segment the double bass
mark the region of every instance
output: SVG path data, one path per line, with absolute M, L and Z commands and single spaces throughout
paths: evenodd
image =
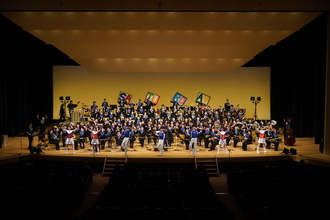
M 296 141 L 295 138 L 294 134 L 294 130 L 291 128 L 287 128 L 289 129 L 285 129 L 284 134 L 284 144 L 290 146 L 294 145 Z

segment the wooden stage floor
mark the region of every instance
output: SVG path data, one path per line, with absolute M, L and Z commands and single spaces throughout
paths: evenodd
M 127 162 L 137 162 L 168 163 L 183 163 L 195 162 L 195 159 L 217 158 L 217 161 L 224 162 L 246 162 L 263 161 L 286 160 L 293 160 L 297 161 L 304 160 L 305 162 L 328 166 L 330 163 L 330 157 L 324 154 L 319 151 L 319 145 L 314 143 L 314 138 L 304 137 L 306 138 L 296 138 L 296 142 L 294 146 L 285 146 L 281 140 L 278 151 L 269 148 L 265 154 L 261 149 L 260 153 L 256 153 L 256 142 L 249 146 L 249 151 L 243 151 L 239 142 L 238 147 L 234 148 L 231 141 L 229 145 L 230 153 L 226 154 L 222 151 L 217 155 L 217 150 L 209 151 L 203 146 L 198 146 L 198 151 L 194 158 L 189 150 L 185 150 L 185 146 L 180 141 L 176 142 L 164 152 L 163 156 L 159 156 L 159 152 L 154 150 L 154 146 L 150 144 L 142 148 L 136 140 L 133 150 L 131 147 L 127 154 Z M 49 145 L 43 149 L 43 153 L 33 156 L 45 159 L 73 160 L 90 161 L 98 161 L 102 162 L 106 156 L 109 158 L 125 158 L 124 153 L 120 151 L 120 147 L 112 148 L 107 148 L 98 154 L 91 155 L 91 148 L 76 150 L 74 155 L 72 150 L 69 149 L 68 153 L 65 152 L 65 149 L 60 143 L 61 149 L 56 151 L 54 145 Z M 7 137 L 6 143 L 0 149 L 0 162 L 11 160 L 24 156 L 31 156 L 28 147 L 28 141 L 27 137 Z M 284 148 L 288 149 L 293 148 L 297 150 L 297 154 L 295 155 L 282 153 Z M 37 136 L 34 141 L 35 146 L 38 141 Z

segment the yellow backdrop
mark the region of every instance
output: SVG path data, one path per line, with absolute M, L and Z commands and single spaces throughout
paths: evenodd
M 266 67 L 255 67 L 241 68 L 237 71 L 228 73 L 146 73 L 128 73 L 124 74 L 120 73 L 116 74 L 103 72 L 90 72 L 80 66 L 53 66 L 53 102 L 54 106 L 53 113 L 54 119 L 58 119 L 61 102 L 59 96 L 69 96 L 74 103 L 81 102 L 76 109 L 82 109 L 83 105 L 90 107 L 94 100 L 99 107 L 105 97 L 110 104 L 117 104 L 118 94 L 122 91 L 133 95 L 132 100 L 135 104 L 140 99 L 143 101 L 148 91 L 161 96 L 156 109 L 163 104 L 166 106 L 172 106 L 171 100 L 177 91 L 188 98 L 185 105 L 196 105 L 195 101 L 199 92 L 211 96 L 209 104 L 213 109 L 224 105 L 227 98 L 233 106 L 246 109 L 246 117 L 251 118 L 254 116 L 255 105 L 250 100 L 250 96 L 261 97 L 262 101 L 257 106 L 257 115 L 259 120 L 270 120 L 270 68 Z

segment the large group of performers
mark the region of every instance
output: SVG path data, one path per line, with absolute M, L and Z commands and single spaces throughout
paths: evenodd
M 58 125 L 53 126 L 47 130 L 42 130 L 39 136 L 39 142 L 43 142 L 46 137 L 49 143 L 56 145 L 56 150 L 60 150 L 61 145 L 65 150 L 65 154 L 71 152 L 75 154 L 77 150 L 88 150 L 93 154 L 99 154 L 103 151 L 122 151 L 126 157 L 128 150 L 135 150 L 136 146 L 143 148 L 159 151 L 159 155 L 163 155 L 166 150 L 177 143 L 181 144 L 185 150 L 195 156 L 197 151 L 201 149 L 210 151 L 214 151 L 219 154 L 223 151 L 225 155 L 230 153 L 229 146 L 247 151 L 252 143 L 258 143 L 254 149 L 257 153 L 266 152 L 273 147 L 277 152 L 280 140 L 279 136 L 280 130 L 276 122 L 272 120 L 264 121 L 245 117 L 245 109 L 237 107 L 229 103 L 228 98 L 223 106 L 213 109 L 210 106 L 199 103 L 190 106 L 184 105 L 181 106 L 174 102 L 169 106 L 162 105 L 158 109 L 148 100 L 143 101 L 139 100 L 136 104 L 120 100 L 115 106 L 109 105 L 105 98 L 100 106 L 94 101 L 90 108 L 83 108 L 84 112 L 81 115 L 81 120 L 77 122 L 63 119 Z M 77 106 L 72 107 L 70 102 L 68 106 L 70 111 Z

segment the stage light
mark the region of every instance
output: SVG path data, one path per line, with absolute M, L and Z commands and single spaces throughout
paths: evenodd
M 285 148 L 284 148 L 282 152 L 282 153 L 287 154 L 289 154 L 289 149 Z
M 293 148 L 290 148 L 290 152 L 292 155 L 296 155 L 297 154 L 297 150 Z
M 66 96 L 66 100 L 70 100 L 70 96 Z
M 257 105 L 260 101 L 261 103 L 261 97 L 257 97 L 257 98 L 253 96 L 251 96 L 250 99 L 251 102 L 255 104 L 254 119 L 255 120 L 257 120 L 258 119 L 257 114 Z
M 60 95 L 59 100 L 64 100 L 63 96 L 61 96 Z

